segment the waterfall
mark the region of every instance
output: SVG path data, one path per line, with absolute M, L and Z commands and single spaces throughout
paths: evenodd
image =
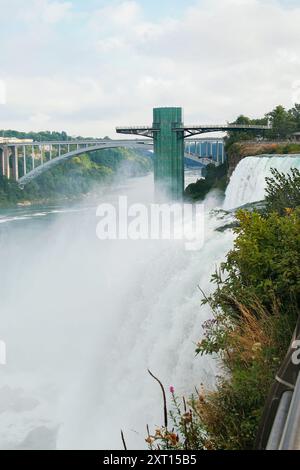
M 209 283 L 211 275 L 232 245 L 233 235 L 230 231 L 222 233 L 214 229 L 224 223 L 223 216 L 211 216 L 209 210 L 218 198 L 212 194 L 206 201 L 205 228 L 205 239 L 203 247 L 197 251 L 186 251 L 183 241 L 167 240 L 124 241 L 120 240 L 99 241 L 96 236 L 96 208 L 52 214 L 46 208 L 29 214 L 29 209 L 20 211 L 16 217 L 6 217 L 1 225 L 0 242 L 2 258 L 0 269 L 3 281 L 0 286 L 1 338 L 6 341 L 8 362 L 1 370 L 0 401 L 0 448 L 121 449 L 120 428 L 124 430 L 128 449 L 145 448 L 146 424 L 153 430 L 164 423 L 161 390 L 147 372 L 148 367 L 163 382 L 170 400 L 169 386 L 174 386 L 178 396 L 189 395 L 204 382 L 209 388 L 215 380 L 216 365 L 210 357 L 195 357 L 196 343 L 201 339 L 203 322 L 211 316 L 210 307 L 201 305 L 199 286 L 208 294 L 215 287 Z M 131 180 L 130 186 L 120 190 L 134 201 L 147 203 L 153 200 L 153 195 L 148 196 L 147 187 L 153 188 L 153 179 Z M 112 191 L 104 196 L 113 203 L 119 193 Z
M 300 169 L 300 155 L 275 155 L 266 155 L 258 157 L 247 157 L 240 161 L 232 175 L 226 191 L 226 195 L 223 208 L 229 210 L 244 205 L 244 204 L 263 200 L 265 196 L 265 189 L 266 185 L 265 178 L 271 176 L 271 169 L 275 168 L 280 171 L 286 173 L 292 168 L 296 168 Z
M 0 270 L 2 281 L 0 285 L 1 339 L 6 341 L 8 362 L 1 369 L 0 404 L 0 449 L 32 449 L 44 448 L 73 449 L 121 449 L 120 428 L 124 430 L 128 449 L 145 448 L 146 424 L 152 429 L 164 423 L 161 392 L 157 384 L 147 373 L 148 368 L 163 382 L 167 390 L 172 384 L 178 396 L 188 395 L 203 383 L 209 387 L 215 382 L 216 365 L 212 357 L 195 357 L 195 344 L 201 339 L 203 322 L 211 316 L 209 306 L 202 306 L 199 286 L 208 294 L 215 288 L 210 282 L 211 276 L 233 244 L 234 236 L 231 231 L 219 232 L 216 228 L 227 223 L 233 216 L 210 212 L 211 206 L 217 203 L 217 195 L 210 194 L 205 201 L 205 242 L 199 251 L 186 251 L 182 243 L 173 241 L 100 241 L 94 236 L 97 222 L 95 208 L 31 211 L 27 209 L 0 220 L 0 246 L 2 259 Z M 229 209 L 263 198 L 266 178 L 272 166 L 284 172 L 293 167 L 300 168 L 300 157 L 248 157 L 240 162 L 231 178 L 223 207 Z M 152 178 L 143 178 L 122 189 L 122 194 L 135 192 L 135 202 L 144 202 L 148 187 L 154 188 Z M 105 194 L 106 201 L 114 202 L 118 194 L 116 190 Z

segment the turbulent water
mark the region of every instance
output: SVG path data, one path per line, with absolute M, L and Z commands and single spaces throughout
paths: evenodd
M 248 157 L 243 159 L 236 168 L 231 178 L 231 180 L 226 192 L 226 198 L 224 204 L 224 209 L 231 209 L 249 203 L 263 200 L 265 196 L 265 178 L 271 176 L 271 168 L 276 168 L 280 171 L 286 173 L 292 167 L 300 169 L 300 155 L 287 156 L 283 155 L 277 156 L 268 155 L 261 157 Z
M 209 358 L 194 358 L 195 343 L 201 338 L 201 324 L 211 315 L 208 307 L 202 307 L 199 286 L 207 292 L 211 292 L 210 275 L 232 245 L 233 235 L 229 230 L 224 233 L 214 230 L 227 222 L 223 212 L 211 214 L 210 209 L 223 204 L 218 195 L 212 192 L 205 201 L 205 241 L 201 250 L 188 252 L 181 241 L 100 241 L 96 236 L 96 207 L 90 205 L 63 208 L 21 209 L 0 214 L 1 281 L 0 286 L 0 338 L 7 344 L 7 364 L 0 367 L 0 448 L 5 449 L 71 449 L 121 449 L 120 428 L 124 430 L 128 448 L 145 448 L 146 423 L 152 428 L 163 423 L 160 388 L 147 373 L 147 367 L 161 379 L 167 388 L 172 384 L 179 395 L 190 393 L 203 382 L 208 385 L 213 384 L 217 365 Z M 258 158 L 242 161 L 231 179 L 224 206 L 231 207 L 247 201 L 247 194 L 260 200 L 261 188 L 256 184 L 255 194 L 247 188 L 247 184 L 254 186 L 253 168 L 260 164 Z M 130 200 L 148 203 L 153 200 L 153 177 L 132 179 L 127 184 L 99 197 L 99 202 L 116 202 L 119 194 L 127 194 Z M 240 172 L 243 178 L 243 190 L 236 175 Z M 281 160 L 274 160 L 274 165 L 281 168 Z

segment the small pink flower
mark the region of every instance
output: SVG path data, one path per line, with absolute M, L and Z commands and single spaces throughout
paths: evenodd
M 174 394 L 175 390 L 173 386 L 170 386 L 170 390 L 169 388 L 171 394 Z

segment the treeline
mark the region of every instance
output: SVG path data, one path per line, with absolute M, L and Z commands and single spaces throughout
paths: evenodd
M 66 131 L 57 132 L 59 131 L 53 131 L 25 132 L 13 130 L 0 130 L 0 136 L 3 137 L 8 138 L 27 139 L 31 139 L 38 142 L 41 141 L 57 141 L 80 140 L 92 140 L 95 138 L 90 137 L 72 136 L 68 135 Z M 104 137 L 104 139 L 109 139 L 109 137 Z
M 59 201 L 65 199 L 73 199 L 92 192 L 104 184 L 109 184 L 117 178 L 121 178 L 144 175 L 152 169 L 152 160 L 147 155 L 132 149 L 121 149 L 107 149 L 77 156 L 50 169 L 40 175 L 25 186 L 22 191 L 17 183 L 4 177 L 0 177 L 0 206 L 6 206 L 13 205 L 21 201 L 42 202 Z
M 272 128 L 266 131 L 254 131 L 228 132 L 228 136 L 225 140 L 225 149 L 228 157 L 240 157 L 250 155 L 258 155 L 266 153 L 273 154 L 285 154 L 300 153 L 300 143 L 289 142 L 284 144 L 279 143 L 283 140 L 290 140 L 295 132 L 300 132 L 300 104 L 296 104 L 290 109 L 285 109 L 283 106 L 279 105 L 274 109 L 263 117 L 255 119 L 252 119 L 244 115 L 240 115 L 232 124 L 261 125 L 265 126 L 269 124 Z M 212 189 L 216 188 L 225 191 L 228 180 L 227 170 L 228 166 L 224 165 L 218 170 L 211 167 L 214 165 L 208 165 L 206 174 L 202 173 L 205 179 L 201 179 L 187 187 L 185 193 L 187 197 L 194 200 L 203 199 L 208 193 Z M 247 141 L 251 141 L 255 138 L 257 142 L 255 146 L 251 143 L 247 145 Z M 272 145 L 264 140 L 273 141 Z
M 260 135 L 269 140 L 282 140 L 290 138 L 294 132 L 300 132 L 300 104 L 296 104 L 291 109 L 287 109 L 281 105 L 276 106 L 273 110 L 269 112 L 263 117 L 255 119 L 252 119 L 244 115 L 240 115 L 232 124 L 261 125 L 269 125 L 273 128 L 270 130 L 253 134 L 253 132 L 231 132 L 228 134 L 227 145 L 227 149 L 232 143 L 247 140 L 252 140 L 254 135 Z

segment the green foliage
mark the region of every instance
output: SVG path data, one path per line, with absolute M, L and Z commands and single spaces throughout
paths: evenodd
M 218 189 L 224 192 L 226 188 L 227 180 L 227 165 L 225 164 L 218 166 L 212 165 L 214 164 L 209 164 L 205 169 L 204 174 L 205 178 L 199 180 L 195 183 L 190 184 L 185 191 L 185 195 L 189 198 L 195 200 L 203 199 L 207 195 L 210 190 L 214 189 Z
M 268 133 L 271 138 L 286 138 L 290 135 L 297 130 L 297 120 L 294 119 L 293 111 L 291 110 L 287 111 L 283 106 L 279 105 L 274 110 L 267 114 L 267 118 L 268 117 L 272 126 L 272 130 Z
M 14 204 L 20 199 L 22 192 L 16 182 L 9 180 L 5 177 L 1 175 L 0 176 L 0 205 L 5 205 Z
M 293 209 L 300 205 L 300 172 L 297 168 L 291 169 L 291 174 L 284 174 L 275 169 L 271 169 L 272 177 L 266 179 L 267 183 L 266 192 L 266 208 L 269 213 L 275 211 L 281 215 L 285 215 L 291 209 Z
M 278 143 L 266 143 L 262 142 L 253 144 L 245 142 L 235 142 L 227 148 L 227 153 L 229 160 L 233 157 L 241 157 L 258 155 L 267 154 L 280 154 L 278 155 L 287 154 L 300 154 L 300 143 L 288 143 L 284 144 Z
M 296 103 L 292 109 L 289 112 L 293 121 L 295 124 L 296 129 L 299 131 L 300 129 L 300 104 Z
M 240 211 L 236 214 L 239 226 L 235 229 L 237 236 L 233 250 L 228 253 L 226 262 L 221 265 L 222 272 L 227 274 L 226 280 L 217 279 L 218 289 L 212 297 L 213 305 L 221 305 L 226 308 L 226 313 L 235 313 L 230 301 L 231 297 L 242 299 L 245 304 L 251 302 L 254 296 L 260 299 L 267 308 L 272 304 L 274 297 L 279 298 L 287 306 L 292 299 L 298 307 L 300 299 L 300 208 L 296 210 L 286 217 L 282 217 L 276 213 L 271 213 L 265 216 L 255 212 Z
M 225 148 L 227 153 L 234 143 L 244 141 L 253 140 L 253 138 L 264 137 L 270 140 L 288 139 L 295 131 L 300 131 L 300 104 L 296 103 L 293 108 L 287 110 L 281 105 L 276 106 L 272 111 L 266 114 L 263 118 L 253 119 L 243 115 L 241 115 L 231 124 L 262 125 L 266 125 L 269 123 L 272 127 L 272 129 L 268 131 L 259 131 L 229 132 L 226 140 L 226 144 Z M 281 154 L 286 152 L 277 152 Z
M 229 450 L 252 449 L 268 392 L 288 348 L 300 311 L 300 172 L 294 169 L 288 176 L 273 170 L 273 177 L 267 180 L 267 206 L 262 212 L 241 210 L 236 213 L 238 225 L 235 230 L 237 235 L 233 249 L 229 253 L 219 272 L 214 275 L 212 281 L 217 284 L 217 288 L 213 294 L 204 298 L 203 303 L 208 303 L 212 307 L 213 318 L 203 324 L 203 336 L 197 347 L 196 353 L 219 355 L 224 372 L 217 381 L 215 390 L 206 392 L 194 400 L 192 408 L 193 414 L 193 429 L 197 431 L 198 440 L 194 441 L 195 449 L 224 449 Z M 180 427 L 181 420 L 173 416 L 173 420 L 179 440 L 175 445 L 179 448 L 183 448 L 186 434 Z
M 151 160 L 143 156 L 132 149 L 106 149 L 90 154 L 82 154 L 51 168 L 26 185 L 22 191 L 16 183 L 3 177 L 0 180 L 0 205 L 4 206 L 14 204 L 25 200 L 30 201 L 54 201 L 62 199 L 73 199 L 90 192 L 105 182 L 106 184 L 111 182 L 119 171 L 121 178 L 146 174 L 151 168 Z M 23 161 L 19 161 L 20 166 L 19 169 L 22 172 Z M 29 157 L 27 167 L 31 169 L 30 165 L 31 163 Z
M 172 407 L 169 413 L 172 423 L 172 431 L 164 427 L 158 428 L 153 435 L 148 435 L 146 442 L 151 450 L 192 450 L 204 448 L 207 440 L 205 431 L 199 425 L 199 418 L 197 415 L 197 403 L 200 396 L 197 391 L 197 397 L 192 396 L 188 404 L 183 397 L 182 402 L 175 394 L 172 390 Z
M 0 130 L 0 135 L 6 137 L 16 138 L 21 139 L 31 139 L 35 141 L 65 141 L 72 138 L 64 131 L 60 132 L 53 131 L 27 132 L 22 132 L 14 130 Z

